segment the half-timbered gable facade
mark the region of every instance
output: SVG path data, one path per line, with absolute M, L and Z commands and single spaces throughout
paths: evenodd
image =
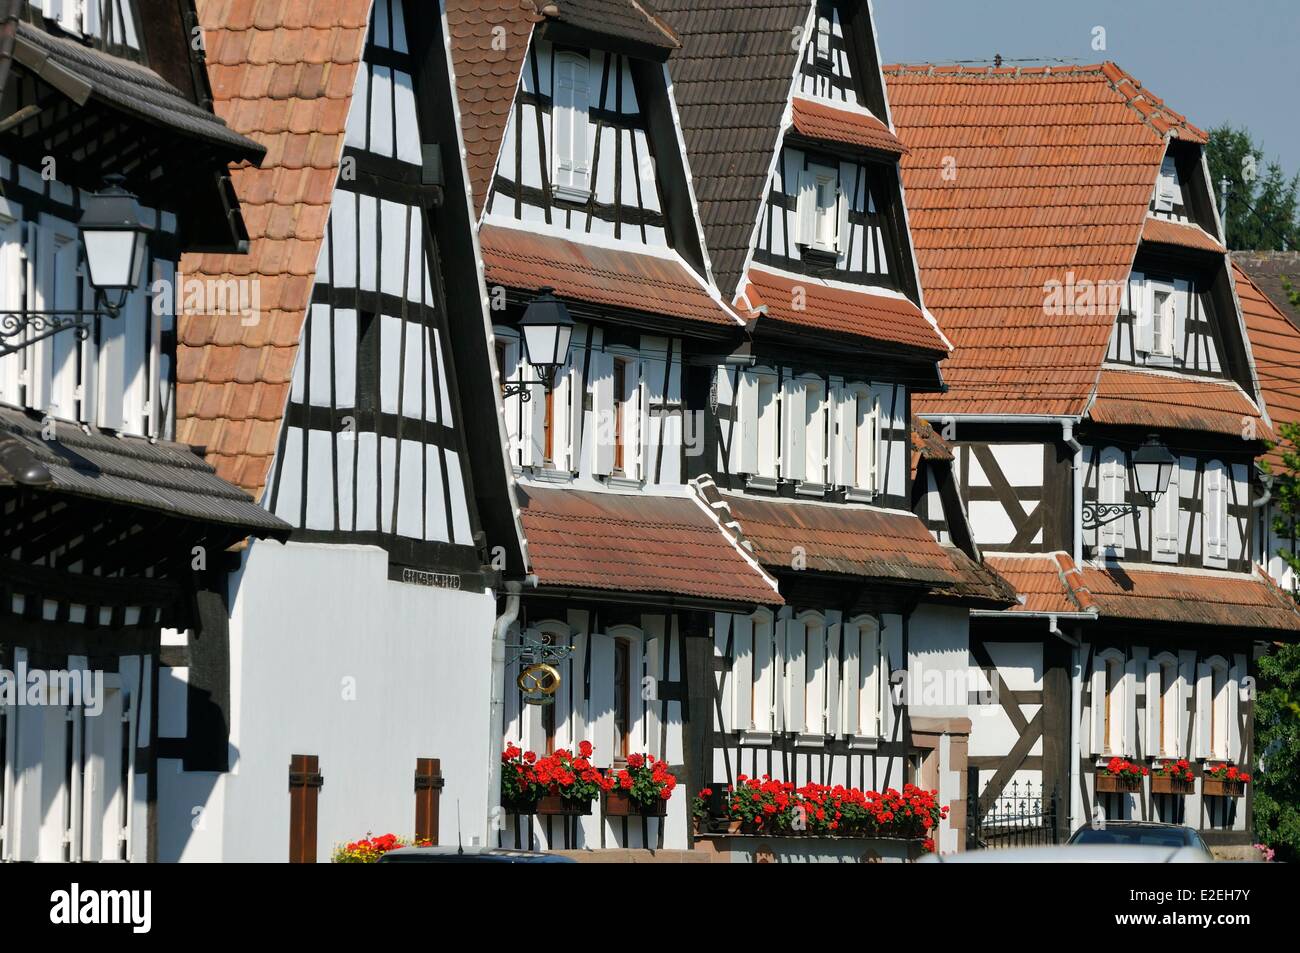
M 753 323 L 748 360 L 719 364 L 706 384 L 710 410 L 709 448 L 690 470 L 712 488 L 712 502 L 779 583 L 786 606 L 772 613 L 719 615 L 713 629 L 719 705 L 713 722 L 711 780 L 723 786 L 742 774 L 880 790 L 910 781 L 938 790 L 944 803 L 957 803 L 964 760 L 966 693 L 911 691 L 928 676 L 947 686 L 965 680 L 967 618 L 971 606 L 1006 606 L 1008 589 L 979 563 L 978 550 L 957 548 L 918 517 L 912 450 L 912 394 L 941 386 L 936 367 L 950 347 L 920 296 L 897 163 L 906 146 L 894 134 L 878 63 L 868 3 L 788 3 L 756 13 L 739 4 L 669 4 L 664 12 L 683 38 L 684 51 L 670 61 L 714 276 Z M 743 115 L 717 98 L 735 64 L 718 51 L 744 35 L 746 85 Z M 957 849 L 960 813 L 938 838 L 940 849 Z M 935 482 L 934 525 L 949 525 Z
M 195 246 L 237 253 L 246 239 L 239 205 L 228 201 L 230 165 L 261 161 L 264 150 L 212 115 L 201 51 L 192 51 L 184 38 L 188 3 L 9 3 L 0 39 L 0 373 L 0 662 L 5 686 L 0 702 L 0 861 L 148 861 L 159 857 L 158 692 L 168 630 L 200 625 L 220 586 L 217 570 L 226 549 L 250 536 L 284 536 L 288 527 L 219 475 L 176 434 L 178 260 Z M 136 282 L 122 291 L 121 306 L 92 287 L 88 243 L 77 224 L 114 182 L 133 195 L 138 219 L 147 231 Z
M 722 298 L 708 272 L 664 62 L 679 45 L 669 23 L 651 17 L 637 4 L 576 2 L 552 5 L 541 15 L 468 3 L 449 3 L 461 115 L 492 325 L 490 341 L 504 397 L 505 441 L 526 539 L 533 588 L 526 588 L 503 639 L 501 739 L 542 755 L 588 742 L 597 768 L 621 768 L 636 754 L 665 759 L 682 781 L 699 761 L 690 732 L 712 675 L 707 666 L 715 613 L 780 607 L 775 581 L 729 536 L 689 483 L 691 461 L 704 452 L 706 393 L 692 392 L 714 361 L 743 348 L 745 322 Z M 502 812 L 496 839 L 503 846 L 587 849 L 690 847 L 689 800 L 698 784 L 672 796 L 665 817 L 614 816 L 602 802 L 580 817 Z M 575 323 L 568 355 L 551 388 L 542 388 L 524 346 L 518 323 L 530 304 L 549 289 L 562 302 Z M 559 688 L 551 704 L 537 704 L 516 683 L 538 643 L 561 649 Z M 492 27 L 508 23 L 506 49 L 493 45 Z
M 1109 758 L 1135 759 L 1148 768 L 1173 755 L 1195 759 L 1203 776 L 1217 763 L 1251 764 L 1247 679 L 1263 641 L 1296 632 L 1296 614 L 1254 565 L 1255 461 L 1272 433 L 1201 155 L 1206 137 L 1115 65 L 1061 69 L 885 68 L 895 115 L 909 150 L 902 158 L 905 182 L 917 200 L 912 220 L 927 297 L 956 348 L 944 368 L 947 392 L 918 398 L 917 407 L 956 446 L 956 472 L 975 541 L 1022 595 L 1011 611 L 980 614 L 972 632 L 971 661 L 985 672 L 984 696 L 970 746 L 984 812 L 1027 782 L 1046 799 L 1055 787 L 1076 827 L 1099 809 L 1114 816 L 1186 820 L 1225 850 L 1248 839 L 1249 798 L 1157 793 L 1147 781 L 1137 792 L 1106 793 Z M 1138 452 L 1153 441 L 1168 452 L 1168 486 L 1150 495 L 1138 485 Z M 1098 103 L 1090 123 L 1049 142 L 1041 116 L 1083 101 Z M 990 169 L 1014 170 L 1015 185 L 993 184 Z M 1038 187 L 1051 153 L 1052 190 Z M 935 178 L 935 166 L 951 161 L 953 176 Z M 1025 244 L 1035 247 L 1031 265 L 1022 265 Z
M 333 846 L 372 829 L 411 833 L 420 789 L 436 782 L 428 764 L 438 761 L 447 796 L 441 830 L 452 830 L 459 801 L 465 844 L 487 842 L 486 778 L 497 752 L 489 738 L 491 643 L 498 587 L 478 509 L 474 476 L 506 480 L 500 445 L 469 436 L 462 400 L 491 389 L 488 354 L 454 352 L 447 288 L 454 281 L 472 287 L 461 321 L 484 326 L 472 275 L 475 260 L 458 126 L 449 107 L 454 80 L 441 16 L 403 0 L 360 0 L 317 7 L 305 18 L 273 2 L 227 19 L 225 5 L 199 3 L 218 112 L 269 149 L 265 167 L 236 176 L 234 184 L 254 224 L 248 256 L 203 256 L 184 262 L 187 270 L 210 277 L 247 276 L 261 286 L 265 308 L 258 322 L 231 325 L 194 315 L 181 323 L 181 430 L 207 447 L 214 462 L 294 528 L 287 545 L 247 547 L 224 579 L 222 625 L 212 633 L 177 632 L 160 700 L 171 809 L 159 833 L 169 859 L 326 860 Z M 502 566 L 522 564 L 520 536 L 515 532 L 494 535 Z M 194 698 L 203 692 L 223 714 L 215 720 Z M 278 86 L 271 73 L 299 76 L 292 88 Z M 517 525 L 509 505 L 493 525 Z

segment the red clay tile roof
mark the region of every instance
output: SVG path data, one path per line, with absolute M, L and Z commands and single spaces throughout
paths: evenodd
M 215 110 L 231 128 L 268 148 L 261 169 L 239 168 L 231 174 L 251 241 L 248 255 L 184 255 L 179 268 L 187 277 L 259 280 L 261 311 L 257 323 L 245 327 L 238 316 L 184 315 L 179 318 L 177 354 L 177 440 L 204 447 L 218 474 L 260 498 L 275 449 L 342 150 L 346 119 L 370 11 L 370 0 L 307 4 L 293 0 L 198 0 L 198 13 L 203 27 Z
M 731 299 L 740 283 L 767 185 L 800 52 L 791 44 L 792 30 L 804 27 L 812 7 L 808 0 L 658 0 L 654 4 L 682 41 L 682 48 L 671 55 L 668 63 L 693 177 L 693 183 L 715 279 L 724 297 Z
M 1009 611 L 1054 614 L 1066 614 L 1086 612 L 1092 604 L 1090 594 L 1082 586 L 1082 581 L 1070 556 L 1063 552 L 1027 556 L 1011 555 L 987 555 L 984 560 L 1011 584 L 1023 600 Z
M 715 298 L 679 258 L 603 247 L 499 225 L 484 224 L 479 233 L 488 284 L 534 291 L 551 286 L 560 297 L 604 306 L 669 316 L 716 326 L 735 327 L 743 325 L 742 319 Z
M 544 586 L 686 596 L 729 603 L 777 605 L 784 603 L 773 580 L 746 556 L 701 503 L 693 498 L 595 492 L 521 485 L 517 488 L 533 569 Z
M 1128 277 L 1165 149 L 1167 130 L 1198 143 L 1206 138 L 1112 63 L 1047 69 L 892 66 L 884 68 L 895 129 L 910 151 L 902 160 L 910 221 L 927 304 L 956 348 L 943 370 L 950 389 L 946 395 L 918 395 L 916 409 L 923 413 L 1078 414 L 1090 395 L 1110 337 L 1114 313 L 1044 315 L 1047 281 L 1124 281 Z
M 1144 222 L 1142 237 L 1144 242 L 1174 245 L 1224 254 L 1225 249 L 1221 243 L 1198 225 L 1175 222 L 1150 216 Z
M 718 493 L 718 498 L 741 528 L 743 536 L 761 563 L 773 571 L 790 571 L 797 554 L 806 561 L 802 570 L 897 582 L 927 584 L 935 594 L 967 595 L 979 589 L 986 598 L 1001 598 L 1002 604 L 1011 604 L 1012 589 L 985 568 L 963 556 L 960 550 L 937 543 L 918 517 L 913 514 L 850 504 L 825 504 L 756 497 L 732 493 Z
M 1300 422 L 1300 331 L 1240 267 L 1234 264 L 1233 272 L 1264 399 L 1270 416 L 1275 425 Z M 1276 447 L 1264 457 L 1277 473 L 1282 466 L 1281 451 Z M 1283 441 L 1288 448 L 1291 442 Z
M 446 9 L 466 159 L 476 215 L 480 213 L 487 196 L 534 24 L 542 19 L 535 11 L 532 0 L 447 0 Z M 498 30 L 505 32 L 498 42 Z
M 1300 614 L 1293 599 L 1281 591 L 1257 569 L 1252 576 L 1130 570 L 1127 566 L 1109 566 L 1105 568 L 1086 566 L 1082 571 L 1082 579 L 1104 618 L 1146 622 L 1165 622 L 1186 625 L 1211 625 L 1239 629 L 1263 629 L 1278 632 L 1300 633 Z
M 840 108 L 795 96 L 792 100 L 793 127 L 800 135 L 810 139 L 834 142 L 873 149 L 897 155 L 908 152 L 906 146 L 878 119 L 860 111 Z
M 1096 399 L 1089 409 L 1089 416 L 1095 423 L 1190 430 L 1240 436 L 1245 432 L 1248 420 L 1252 420 L 1260 440 L 1273 440 L 1272 431 L 1261 417 L 1258 409 L 1236 383 L 1195 377 L 1108 368 L 1099 375 Z
M 799 327 L 833 332 L 871 340 L 924 349 L 944 355 L 949 351 L 946 341 L 918 307 L 906 298 L 874 293 L 869 289 L 849 290 L 810 276 L 781 275 L 755 266 L 747 274 L 747 284 L 742 287 L 752 308 L 767 305 L 767 313 L 759 321 L 775 321 Z M 796 309 L 796 288 L 802 288 L 803 309 Z
M 952 461 L 955 457 L 951 446 L 933 427 L 929 422 L 913 415 L 911 419 L 911 445 L 914 452 L 925 459 L 932 460 Z

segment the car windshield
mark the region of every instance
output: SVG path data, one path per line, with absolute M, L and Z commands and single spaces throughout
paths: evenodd
M 1078 844 L 1115 844 L 1180 847 L 1188 845 L 1188 838 L 1181 830 L 1166 828 L 1141 828 L 1108 827 L 1104 828 L 1087 828 L 1077 832 L 1071 843 Z

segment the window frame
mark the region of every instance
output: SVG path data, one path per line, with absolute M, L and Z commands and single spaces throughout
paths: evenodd
M 567 49 L 555 51 L 552 58 L 551 157 L 551 189 L 555 199 L 583 204 L 589 201 L 593 193 L 590 124 L 592 64 L 590 54 Z M 581 84 L 574 73 L 571 102 L 564 104 L 561 94 L 562 72 L 564 68 L 581 66 Z M 568 152 L 562 151 L 560 144 L 564 109 L 570 112 Z M 576 156 L 580 127 L 582 156 Z
M 797 242 L 811 252 L 839 256 L 843 242 L 840 233 L 841 207 L 844 202 L 844 193 L 840 183 L 839 169 L 820 162 L 808 160 L 804 169 L 800 172 L 797 205 L 797 219 L 800 225 Z M 821 203 L 823 185 L 832 189 L 832 201 L 828 206 Z M 830 236 L 823 238 L 823 227 L 828 229 Z

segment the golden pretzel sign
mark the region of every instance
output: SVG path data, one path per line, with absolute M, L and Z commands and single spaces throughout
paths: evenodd
M 537 663 L 526 668 L 519 675 L 516 681 L 520 690 L 529 696 L 543 695 L 547 696 L 552 695 L 558 690 L 562 680 L 560 672 L 554 666 L 544 663 Z

